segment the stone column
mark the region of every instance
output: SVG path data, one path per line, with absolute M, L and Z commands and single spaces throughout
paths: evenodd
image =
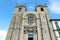
M 27 29 L 25 35 L 25 40 L 28 40 L 28 36 Z
M 33 39 L 33 40 L 37 40 L 37 35 L 36 30 L 34 30 Z
M 53 30 L 53 27 L 50 21 L 48 20 L 50 19 L 48 14 L 45 14 L 46 16 L 47 23 L 49 28 L 50 38 L 52 40 L 57 40 L 55 34 Z
M 20 34 L 21 32 L 20 36 L 20 40 L 23 40 L 24 38 L 24 24 L 25 20 L 23 18 L 21 29 Z
M 12 21 L 10 25 L 10 27 L 7 34 L 6 40 L 11 40 L 13 29 L 16 18 L 16 15 L 14 15 L 11 21 Z
M 18 40 L 18 35 L 19 31 L 18 24 L 19 20 L 18 22 L 18 16 L 16 16 L 16 18 L 13 31 L 11 40 Z
M 32 39 L 37 40 L 37 36 L 38 35 L 34 34 L 34 38 Z
M 42 40 L 42 36 L 41 31 L 40 22 L 37 18 L 37 31 L 38 35 L 37 33 L 38 38 L 37 36 L 38 40 Z

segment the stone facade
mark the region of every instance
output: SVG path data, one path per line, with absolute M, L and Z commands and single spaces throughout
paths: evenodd
M 33 12 L 27 12 L 26 10 L 26 6 L 24 5 L 17 5 L 15 9 L 14 15 L 13 15 L 11 23 L 9 28 L 8 31 L 7 35 L 6 40 L 57 40 L 55 34 L 53 30 L 53 27 L 50 21 L 49 22 L 50 18 L 48 10 L 48 7 L 44 5 L 37 5 L 35 11 Z

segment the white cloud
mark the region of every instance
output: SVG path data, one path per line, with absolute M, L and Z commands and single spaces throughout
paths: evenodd
M 60 1 L 58 0 L 49 0 L 50 4 L 49 5 L 49 9 L 53 12 L 57 14 L 60 14 Z
M 5 40 L 7 32 L 7 31 L 0 30 L 0 40 Z

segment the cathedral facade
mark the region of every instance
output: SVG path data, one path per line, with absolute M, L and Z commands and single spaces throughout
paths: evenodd
M 35 11 L 33 12 L 27 12 L 26 10 L 26 6 L 24 5 L 18 5 L 15 7 L 15 11 L 11 21 L 10 27 L 9 27 L 7 35 L 6 40 L 57 40 L 56 37 L 55 32 L 54 34 L 52 23 L 50 21 L 50 16 L 48 11 L 48 7 L 45 5 L 36 5 Z

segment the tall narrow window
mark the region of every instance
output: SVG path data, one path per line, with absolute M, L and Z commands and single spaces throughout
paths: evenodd
M 41 7 L 41 11 L 44 11 L 43 7 L 42 9 Z
M 55 24 L 59 34 L 60 36 L 60 30 L 59 32 L 60 29 L 58 23 L 59 22 L 55 22 Z
M 33 22 L 33 18 L 34 17 L 30 16 L 28 18 L 28 23 L 31 25 Z
M 59 26 L 57 22 L 55 22 L 56 28 L 59 29 Z

